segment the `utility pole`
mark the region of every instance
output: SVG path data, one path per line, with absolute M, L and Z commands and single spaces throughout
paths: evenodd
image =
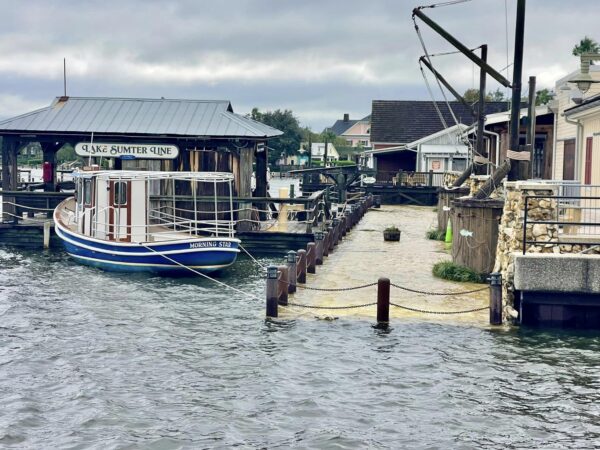
M 526 0 L 518 0 L 517 7 L 517 11 L 515 37 L 514 58 L 512 88 L 512 98 L 510 128 L 509 154 L 507 155 L 511 160 L 511 167 L 508 176 L 508 181 L 513 181 L 521 179 L 526 179 L 528 175 L 526 171 L 527 167 L 526 162 L 515 158 L 520 156 L 515 154 L 510 155 L 510 151 L 520 153 L 521 151 L 519 144 L 521 97 L 521 84 L 523 57 L 524 35 L 525 13 Z
M 483 158 L 487 159 L 488 155 L 486 150 L 484 147 L 484 132 L 483 134 L 485 123 L 485 102 L 486 80 L 486 73 L 484 69 L 480 67 L 480 74 L 479 95 L 478 106 L 476 151 L 478 155 L 475 155 L 474 160 L 479 156 Z M 476 174 L 485 174 L 487 167 L 487 163 L 482 163 L 479 165 L 474 165 Z M 483 44 L 481 47 L 481 60 L 485 63 L 487 63 L 487 45 Z
M 534 178 L 534 170 L 539 161 L 534 158 L 535 152 L 535 138 L 536 116 L 535 110 L 536 104 L 536 76 L 529 76 L 528 116 L 526 134 L 526 148 L 530 151 L 531 159 L 529 162 L 528 178 Z

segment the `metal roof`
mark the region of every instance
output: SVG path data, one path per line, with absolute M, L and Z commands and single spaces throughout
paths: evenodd
M 107 98 L 73 97 L 57 97 L 50 106 L 12 118 L 0 121 L 0 131 L 71 133 L 132 134 L 253 138 L 267 138 L 284 134 L 280 131 L 261 123 L 234 113 L 230 101 L 175 100 L 169 99 Z

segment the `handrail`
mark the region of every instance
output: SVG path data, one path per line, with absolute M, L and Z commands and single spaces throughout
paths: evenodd
M 564 205 L 559 205 L 559 200 L 600 200 L 600 196 L 566 196 L 544 195 L 525 195 L 524 200 L 523 233 L 522 236 L 522 255 L 526 254 L 528 244 L 559 245 L 563 244 L 574 245 L 590 245 L 590 242 L 576 241 L 569 239 L 568 242 L 562 242 L 557 239 L 556 241 L 540 241 L 527 239 L 527 225 L 533 225 L 540 224 L 544 225 L 571 226 L 579 226 L 600 227 L 600 222 L 595 222 L 587 221 L 583 222 L 579 221 L 551 220 L 529 220 L 529 199 L 550 199 L 557 200 L 556 208 L 564 208 Z M 580 209 L 599 209 L 595 207 L 588 207 L 584 206 Z

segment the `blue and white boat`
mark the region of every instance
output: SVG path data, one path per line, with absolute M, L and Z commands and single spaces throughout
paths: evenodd
M 235 238 L 232 193 L 233 173 L 197 172 L 95 171 L 75 172 L 76 195 L 60 203 L 54 211 L 55 231 L 63 242 L 67 252 L 80 263 L 111 271 L 131 272 L 184 273 L 191 269 L 205 273 L 223 269 L 234 263 L 239 252 L 239 239 Z

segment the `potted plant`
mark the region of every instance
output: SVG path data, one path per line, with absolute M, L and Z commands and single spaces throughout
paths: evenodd
M 400 239 L 401 231 L 395 226 L 390 226 L 385 229 L 383 233 L 384 237 L 384 241 L 399 241 Z

